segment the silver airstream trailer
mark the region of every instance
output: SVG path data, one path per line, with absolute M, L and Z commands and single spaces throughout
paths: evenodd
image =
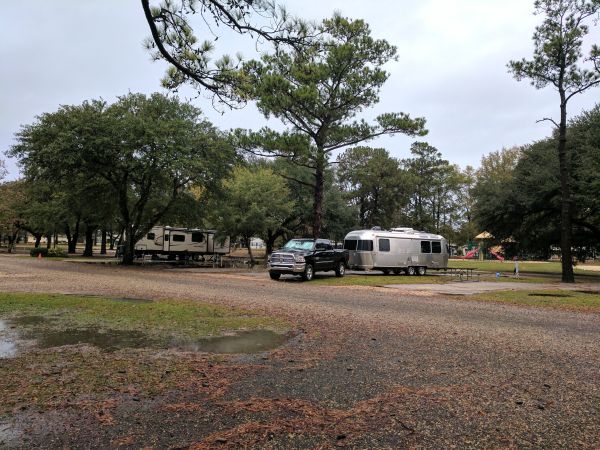
M 425 275 L 428 269 L 446 269 L 448 264 L 448 251 L 447 240 L 442 236 L 415 230 L 411 228 L 393 228 L 389 230 L 383 230 L 377 228 L 369 230 L 359 230 L 348 233 L 344 240 L 344 248 L 349 251 L 349 268 L 357 270 L 379 270 L 386 274 L 392 271 L 397 274 L 403 271 L 408 275 Z

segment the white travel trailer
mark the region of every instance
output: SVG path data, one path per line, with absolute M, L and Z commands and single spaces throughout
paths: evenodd
M 146 235 L 135 244 L 135 252 L 136 256 L 150 255 L 165 255 L 172 259 L 185 257 L 186 258 L 201 259 L 206 255 L 222 255 L 230 253 L 230 238 L 227 237 L 223 240 L 215 237 L 217 231 L 213 230 L 207 230 L 184 228 L 180 228 L 165 226 L 154 226 Z
M 439 235 L 414 230 L 410 228 L 393 228 L 389 230 L 382 230 L 377 227 L 370 230 L 361 230 L 353 231 L 347 234 L 344 241 L 344 248 L 349 251 L 349 268 L 359 270 L 379 270 L 386 274 L 392 271 L 397 274 L 403 271 L 408 275 L 425 275 L 428 269 L 446 269 L 448 264 L 448 244 L 446 239 Z

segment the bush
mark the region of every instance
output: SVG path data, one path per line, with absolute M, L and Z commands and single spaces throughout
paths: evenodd
M 43 247 L 37 247 L 39 248 L 34 248 L 30 250 L 30 256 L 37 257 L 41 254 L 42 257 L 66 257 L 67 253 L 64 249 L 58 248 L 50 248 L 50 249 Z
M 30 256 L 34 257 L 38 257 L 41 253 L 41 256 L 46 257 L 48 256 L 48 249 L 44 247 L 38 247 L 30 250 Z
M 52 248 L 48 250 L 47 255 L 49 257 L 66 257 L 68 256 L 66 251 L 64 249 L 58 248 Z

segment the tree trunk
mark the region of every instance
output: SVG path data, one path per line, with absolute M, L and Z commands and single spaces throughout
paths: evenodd
M 52 242 L 52 235 L 51 233 L 47 233 L 46 235 L 47 241 L 46 248 L 49 249 L 51 248 Z
M 105 228 L 103 228 L 101 232 L 101 247 L 100 254 L 102 255 L 106 255 L 107 253 L 107 232 Z
M 133 230 L 131 225 L 129 223 L 123 228 L 119 244 L 117 248 L 122 250 L 122 258 L 121 263 L 124 265 L 133 265 L 135 256 L 135 242 L 133 238 Z
M 568 153 L 566 144 L 567 140 L 567 115 L 565 95 L 561 90 L 561 117 L 559 129 L 559 136 L 558 149 L 560 169 L 561 194 L 561 251 L 562 273 L 562 282 L 571 283 L 575 283 L 572 261 L 572 211 L 570 157 Z
M 34 235 L 35 239 L 34 248 L 39 248 L 42 236 L 42 234 L 36 234 Z
M 316 162 L 315 177 L 314 199 L 313 210 L 313 237 L 316 239 L 320 237 L 322 229 L 323 203 L 324 194 L 325 170 L 325 155 L 320 151 Z
M 247 248 L 250 260 L 250 267 L 254 267 L 255 263 L 254 257 L 252 253 L 251 244 L 251 237 L 248 237 L 246 238 Z
M 78 218 L 76 222 L 75 229 L 71 235 L 70 228 L 67 224 L 65 228 L 65 233 L 67 237 L 68 245 L 68 253 L 73 255 L 76 251 L 76 248 L 79 235 L 80 219 Z
M 92 257 L 93 255 L 94 238 L 95 232 L 95 227 L 88 225 L 86 225 L 85 236 L 85 246 L 83 254 L 83 256 L 88 257 Z

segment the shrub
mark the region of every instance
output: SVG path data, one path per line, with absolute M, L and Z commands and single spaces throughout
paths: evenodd
M 66 257 L 67 253 L 64 249 L 58 248 L 51 248 L 49 249 L 45 247 L 37 247 L 39 248 L 34 248 L 30 250 L 30 256 L 34 257 L 38 257 L 41 253 L 42 257 Z
M 36 257 L 41 254 L 41 256 L 45 257 L 48 256 L 48 249 L 44 247 L 38 247 L 30 250 L 30 256 L 35 257 Z
M 49 257 L 66 257 L 68 256 L 66 251 L 64 249 L 58 248 L 52 248 L 48 250 L 47 255 Z

